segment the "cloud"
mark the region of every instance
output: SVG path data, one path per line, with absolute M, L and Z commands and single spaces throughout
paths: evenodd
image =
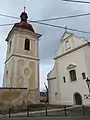
M 52 62 L 51 64 L 45 64 L 41 63 L 40 66 L 40 87 L 42 91 L 44 87 L 45 88 L 44 82 L 47 86 L 47 76 L 48 72 L 53 68 Z

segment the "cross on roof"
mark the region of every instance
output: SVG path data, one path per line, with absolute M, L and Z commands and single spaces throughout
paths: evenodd
M 24 3 L 24 13 L 26 10 L 26 4 L 27 0 L 25 0 Z

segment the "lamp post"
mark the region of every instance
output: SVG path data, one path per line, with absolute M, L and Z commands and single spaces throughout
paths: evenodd
M 48 92 L 48 88 L 46 84 L 44 83 L 46 90 L 47 97 L 46 95 L 47 99 L 46 101 L 48 104 L 49 100 L 49 98 L 48 94 L 49 96 Z
M 89 95 L 90 93 L 90 78 L 89 80 L 87 76 L 86 82 L 89 90 Z

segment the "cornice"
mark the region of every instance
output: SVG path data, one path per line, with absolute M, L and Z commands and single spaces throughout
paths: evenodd
M 64 56 L 71 53 L 72 52 L 73 52 L 82 48 L 88 45 L 90 45 L 89 41 L 88 43 L 86 43 L 73 49 L 63 54 L 57 56 L 52 59 L 56 59 L 55 60 Z
M 14 56 L 17 57 L 28 58 L 28 59 L 37 60 L 39 61 L 41 59 L 38 58 L 29 56 L 17 54 L 18 53 L 14 54 L 16 53 L 12 54 L 9 56 L 9 58 L 4 62 L 6 63 L 10 58 Z

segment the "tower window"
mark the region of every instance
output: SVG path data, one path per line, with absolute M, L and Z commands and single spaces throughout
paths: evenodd
M 82 73 L 83 80 L 84 79 L 86 79 L 86 77 L 85 73 Z
M 26 38 L 25 41 L 25 45 L 24 49 L 29 51 L 30 49 L 30 40 Z
M 77 79 L 76 75 L 76 71 L 74 70 L 70 70 L 72 71 L 69 71 L 71 81 L 76 81 Z
M 66 79 L 67 78 L 63 77 L 64 83 L 66 83 Z

